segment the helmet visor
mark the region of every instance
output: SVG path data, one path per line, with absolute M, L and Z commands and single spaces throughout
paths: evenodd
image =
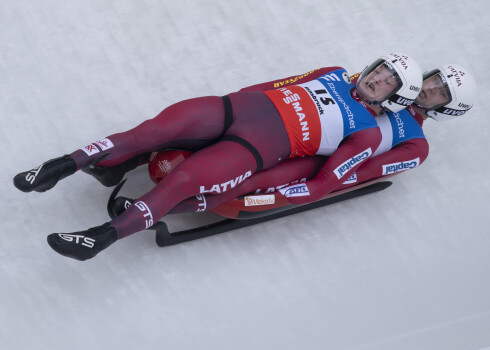
M 446 79 L 442 73 L 438 70 L 434 70 L 424 75 L 423 83 L 422 88 L 415 102 L 420 106 L 429 110 L 434 110 L 439 108 L 450 103 L 452 99 L 451 93 Z
M 393 66 L 386 60 L 381 59 L 376 61 L 367 68 L 363 74 L 362 80 L 358 84 L 358 89 L 362 96 L 368 100 L 381 102 L 392 96 L 396 92 L 400 89 L 403 84 L 400 77 Z

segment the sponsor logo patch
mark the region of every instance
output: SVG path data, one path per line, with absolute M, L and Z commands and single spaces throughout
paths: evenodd
M 418 156 L 417 158 L 409 161 L 403 162 L 394 163 L 385 165 L 383 165 L 383 175 L 393 174 L 399 172 L 403 171 L 417 167 L 420 163 L 420 160 Z
M 370 147 L 369 148 L 341 164 L 334 170 L 334 174 L 336 175 L 338 179 L 340 179 L 352 168 L 368 158 L 368 157 L 372 155 L 372 151 Z
M 89 156 L 96 154 L 100 152 L 98 148 L 94 145 L 96 144 L 91 144 L 81 149 Z
M 346 83 L 350 84 L 351 82 L 351 81 L 347 73 L 348 72 L 344 72 L 342 75 L 343 78 Z
M 354 173 L 344 182 L 342 183 L 345 184 L 349 184 L 356 183 L 357 181 L 357 175 L 358 174 Z
M 113 143 L 108 139 L 106 139 L 108 138 L 97 141 L 96 143 L 101 149 L 103 151 L 114 147 Z
M 275 196 L 273 195 L 258 195 L 256 196 L 247 196 L 244 198 L 245 202 L 245 206 L 256 206 L 267 205 L 271 205 L 275 204 Z
M 282 194 L 287 197 L 294 197 L 309 196 L 310 194 L 306 184 L 296 184 L 298 185 L 293 185 L 279 190 L 281 194 Z

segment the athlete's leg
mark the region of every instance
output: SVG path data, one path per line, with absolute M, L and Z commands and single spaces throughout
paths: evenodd
M 84 168 L 85 172 L 95 177 L 98 181 L 107 186 L 112 186 L 118 183 L 123 178 L 124 174 L 142 164 L 146 163 L 151 152 L 162 148 L 179 147 L 193 150 L 202 148 L 217 139 L 223 133 L 225 125 L 225 110 L 222 99 L 218 97 L 203 97 L 179 102 L 165 109 L 153 119 L 144 122 L 135 128 L 122 133 L 111 135 L 106 138 L 114 147 L 105 158 L 96 164 L 85 168 L 87 162 L 93 162 L 94 155 L 88 157 L 84 149 L 78 150 L 70 155 L 76 162 L 78 168 Z M 93 148 L 97 143 L 87 146 Z
M 189 212 L 199 212 L 207 210 L 211 210 L 223 204 L 241 196 L 249 194 L 266 193 L 271 193 L 278 189 L 297 182 L 310 180 L 324 164 L 327 158 L 322 156 L 314 156 L 310 157 L 301 157 L 286 160 L 269 169 L 254 174 L 237 187 L 224 193 L 212 195 L 199 194 L 194 197 L 186 199 L 171 209 L 170 214 Z
M 108 149 L 104 150 L 97 142 L 90 146 L 99 146 L 102 152 L 88 155 L 85 149 L 75 151 L 71 155 L 80 169 L 104 153 L 109 153 L 98 165 L 108 167 L 116 165 L 140 154 L 154 151 L 159 149 L 176 147 L 181 148 L 199 149 L 221 136 L 224 132 L 225 114 L 225 107 L 221 97 L 210 96 L 196 98 L 179 102 L 166 108 L 154 118 L 145 121 L 136 127 L 127 131 L 111 135 L 105 138 L 111 141 L 107 144 Z
M 94 247 L 85 248 L 72 241 L 66 240 L 67 234 L 54 234 L 47 236 L 52 248 L 61 254 L 80 259 L 84 259 L 92 257 L 117 239 L 122 238 L 149 227 L 167 213 L 176 205 L 185 199 L 201 193 L 222 193 L 234 188 L 245 179 L 262 168 L 266 169 L 275 165 L 281 160 L 286 158 L 290 152 L 290 143 L 281 118 L 270 101 L 265 95 L 258 93 L 246 93 L 239 97 L 240 103 L 233 106 L 235 119 L 230 130 L 238 123 L 244 126 L 244 133 L 234 127 L 234 134 L 227 134 L 219 142 L 197 152 L 180 164 L 151 191 L 136 200 L 132 206 L 109 223 L 87 231 L 94 241 Z M 109 236 L 112 241 L 108 244 L 104 243 L 104 238 L 98 243 L 98 236 L 103 237 Z M 85 236 L 79 233 L 75 236 Z
M 230 190 L 255 172 L 256 168 L 256 161 L 253 155 L 241 145 L 235 142 L 223 141 L 195 153 L 178 166 L 166 177 L 155 186 L 152 190 L 136 200 L 123 214 L 111 221 L 111 225 L 116 229 L 119 239 L 149 227 L 165 215 L 176 205 L 184 199 L 200 193 L 222 193 Z
M 230 98 L 233 108 L 233 122 L 221 141 L 200 151 L 195 153 L 183 162 L 157 185 L 154 190 L 139 199 L 122 215 L 111 222 L 118 232 L 118 237 L 124 237 L 132 233 L 145 229 L 145 222 L 141 220 L 142 212 L 137 203 L 142 201 L 141 207 L 145 207 L 151 212 L 153 222 L 168 214 L 170 210 L 185 199 L 200 194 L 219 194 L 234 190 L 238 185 L 258 171 L 270 168 L 287 158 L 290 152 L 290 143 L 283 123 L 275 108 L 267 96 L 261 93 L 251 92 L 231 94 Z
M 97 168 L 93 167 L 87 172 L 91 173 L 103 183 L 107 185 L 113 185 L 117 184 L 126 171 L 133 169 L 143 161 L 139 157 L 157 149 L 175 147 L 193 149 L 198 149 L 208 145 L 218 138 L 223 134 L 225 126 L 225 105 L 221 97 L 209 96 L 183 101 L 175 104 L 167 108 L 154 118 L 146 121 L 131 130 L 106 137 L 68 155 L 47 162 L 35 169 L 18 174 L 14 179 L 15 186 L 25 192 L 36 191 L 42 192 L 51 188 L 60 180 L 97 161 Z M 106 183 L 102 167 L 113 167 L 119 165 Z
M 80 232 L 70 233 L 56 233 L 48 236 L 48 242 L 52 248 L 60 254 L 80 260 L 85 260 L 91 258 L 117 240 L 150 227 L 163 216 L 167 214 L 170 209 L 184 199 L 202 192 L 211 191 L 219 193 L 230 189 L 249 176 L 256 170 L 257 162 L 253 154 L 245 147 L 235 142 L 229 141 L 222 141 L 197 152 L 180 164 L 152 190 L 136 200 L 128 209 L 109 223 Z

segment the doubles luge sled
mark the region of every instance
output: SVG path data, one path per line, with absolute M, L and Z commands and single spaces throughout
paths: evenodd
M 253 211 L 244 211 L 236 213 L 236 218 L 225 218 L 218 222 L 190 229 L 172 232 L 169 232 L 167 225 L 163 221 L 159 221 L 147 229 L 154 230 L 156 234 L 156 242 L 159 247 L 163 247 L 177 244 L 218 234 L 254 225 L 317 208 L 373 193 L 381 191 L 392 185 L 392 181 L 381 181 L 384 179 L 376 179 L 344 190 L 333 192 L 324 199 L 308 204 L 297 206 L 292 205 L 271 210 Z M 107 206 L 107 210 L 111 218 L 120 215 L 134 200 L 124 197 L 117 197 L 117 195 L 124 184 L 126 180 L 123 180 L 119 185 L 115 187 L 109 199 Z M 212 211 L 219 215 L 221 210 Z

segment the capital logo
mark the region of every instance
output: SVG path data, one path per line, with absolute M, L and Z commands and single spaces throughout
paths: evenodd
M 91 238 L 80 235 L 62 234 L 58 234 L 59 237 L 68 242 L 73 242 L 76 244 L 80 244 L 89 248 L 93 248 L 95 243 L 95 240 Z
M 381 175 L 387 175 L 392 174 L 411 169 L 417 167 L 420 163 L 420 159 L 418 156 L 417 158 L 412 160 L 399 162 L 397 163 L 393 163 L 385 165 L 382 166 L 383 170 L 383 174 Z
M 333 171 L 335 175 L 336 175 L 338 179 L 342 178 L 348 171 L 372 155 L 372 151 L 370 147 L 369 148 L 360 153 L 341 164 Z

